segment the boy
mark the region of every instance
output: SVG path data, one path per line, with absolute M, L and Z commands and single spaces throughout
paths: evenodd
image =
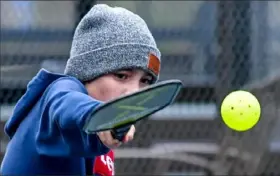
M 113 138 L 110 131 L 100 132 L 96 135 L 89 135 L 82 131 L 84 123 L 92 110 L 102 103 L 125 94 L 131 93 L 156 82 L 158 79 L 160 67 L 160 54 L 153 37 L 143 19 L 137 15 L 123 8 L 116 7 L 112 8 L 106 5 L 95 5 L 84 17 L 77 26 L 73 39 L 69 60 L 67 62 L 64 75 L 51 73 L 43 69 L 34 77 L 28 85 L 26 93 L 18 102 L 11 117 L 5 127 L 5 131 L 10 138 L 1 167 L 1 175 L 88 175 L 88 170 L 92 171 L 95 157 L 106 154 L 111 150 L 121 145 L 121 142 L 127 142 L 132 140 L 135 132 L 133 125 L 127 134 L 124 141 L 119 141 Z

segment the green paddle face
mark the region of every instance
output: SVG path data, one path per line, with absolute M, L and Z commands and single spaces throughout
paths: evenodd
M 181 81 L 177 80 L 171 80 L 167 81 L 164 81 L 154 85 L 148 87 L 142 90 L 135 93 L 118 98 L 102 105 L 95 109 L 91 114 L 86 123 L 83 130 L 87 133 L 95 133 L 99 131 L 102 131 L 117 128 L 128 124 L 132 124 L 147 117 L 152 114 L 164 108 L 172 103 L 181 89 L 182 85 Z

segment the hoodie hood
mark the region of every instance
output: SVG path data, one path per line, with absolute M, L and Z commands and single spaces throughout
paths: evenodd
M 5 133 L 10 137 L 8 138 L 12 138 L 16 131 L 18 127 L 31 110 L 41 97 L 44 92 L 49 85 L 54 81 L 58 79 L 59 78 L 67 76 L 65 75 L 52 73 L 44 69 L 41 69 L 33 79 L 28 83 L 26 92 L 20 99 L 15 106 L 14 110 L 12 115 L 7 122 L 4 129 Z

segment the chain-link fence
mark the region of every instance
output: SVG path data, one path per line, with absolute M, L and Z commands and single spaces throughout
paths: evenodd
M 280 3 L 276 1 L 176 1 L 106 1 L 96 2 L 88 0 L 74 1 L 1 1 L 1 94 L 1 152 L 3 156 L 8 139 L 3 132 L 4 123 L 11 115 L 13 107 L 18 99 L 24 94 L 28 82 L 37 72 L 42 67 L 54 72 L 62 72 L 69 53 L 74 28 L 78 21 L 89 9 L 95 3 L 104 3 L 114 6 L 122 6 L 140 15 L 148 24 L 162 52 L 162 69 L 161 80 L 173 78 L 181 79 L 184 83 L 184 87 L 175 104 L 156 114 L 146 121 L 137 126 L 136 139 L 131 143 L 116 150 L 116 173 L 135 174 L 151 174 L 164 175 L 173 173 L 185 175 L 237 174 L 241 175 L 268 174 L 275 175 L 280 174 L 280 137 L 279 102 L 280 98 L 278 94 L 280 79 L 278 69 L 280 65 L 280 59 L 278 49 L 280 42 L 280 23 L 279 19 Z M 261 102 L 262 108 L 261 120 L 253 130 L 243 133 L 232 132 L 222 123 L 219 112 L 220 103 L 226 94 L 236 89 L 244 89 L 253 92 Z

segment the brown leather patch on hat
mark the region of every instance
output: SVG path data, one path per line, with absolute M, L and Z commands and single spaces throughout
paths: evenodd
M 148 66 L 147 66 L 149 70 L 151 70 L 153 72 L 158 76 L 160 71 L 160 61 L 157 56 L 154 56 L 156 55 L 150 53 L 149 55 Z

